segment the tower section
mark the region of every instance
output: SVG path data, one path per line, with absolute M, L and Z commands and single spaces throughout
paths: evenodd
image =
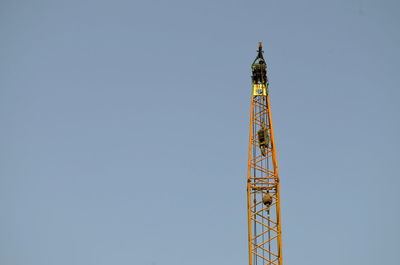
M 280 199 L 280 190 L 277 158 L 269 95 L 268 89 L 267 66 L 263 54 L 262 43 L 259 43 L 258 54 L 252 65 L 252 88 L 250 110 L 250 126 L 248 152 L 247 191 L 248 233 L 249 265 L 263 265 L 267 264 L 276 265 L 282 265 L 281 230 Z

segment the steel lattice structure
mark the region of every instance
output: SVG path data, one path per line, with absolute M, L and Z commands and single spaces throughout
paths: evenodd
M 250 116 L 250 128 L 248 154 L 247 188 L 248 218 L 249 265 L 282 265 L 281 234 L 280 199 L 280 190 L 276 150 L 268 89 L 267 68 L 263 55 L 262 44 L 259 43 L 258 55 L 254 61 L 252 67 L 252 84 L 253 88 L 251 97 Z

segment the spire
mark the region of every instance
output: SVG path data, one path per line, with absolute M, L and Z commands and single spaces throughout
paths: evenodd
M 267 86 L 268 80 L 266 74 L 267 76 L 267 68 L 263 54 L 262 44 L 263 43 L 259 42 L 258 50 L 258 54 L 254 61 L 253 60 L 252 69 L 252 78 L 253 84 L 263 84 Z
M 258 52 L 257 59 L 260 58 L 264 60 L 263 56 L 262 43 L 262 42 L 257 43 L 259 44 Z

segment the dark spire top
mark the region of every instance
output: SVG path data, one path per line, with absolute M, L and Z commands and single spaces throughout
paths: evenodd
M 263 43 L 259 42 L 258 53 L 252 65 L 252 80 L 254 84 L 262 84 L 267 85 L 268 82 L 266 74 L 267 74 L 267 68 L 266 63 L 263 57 L 263 53 L 262 44 Z
M 260 58 L 260 59 L 264 60 L 263 56 L 262 43 L 263 42 L 259 42 L 259 46 L 257 58 L 256 59 Z

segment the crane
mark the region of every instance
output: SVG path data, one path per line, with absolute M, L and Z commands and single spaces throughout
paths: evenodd
M 268 87 L 267 68 L 266 62 L 263 56 L 262 42 L 259 42 L 258 53 L 252 65 L 252 88 L 250 110 L 250 117 L 248 155 L 247 182 L 247 202 L 248 224 L 248 243 L 249 265 L 282 265 L 281 219 L 280 208 L 280 188 L 276 150 Z

